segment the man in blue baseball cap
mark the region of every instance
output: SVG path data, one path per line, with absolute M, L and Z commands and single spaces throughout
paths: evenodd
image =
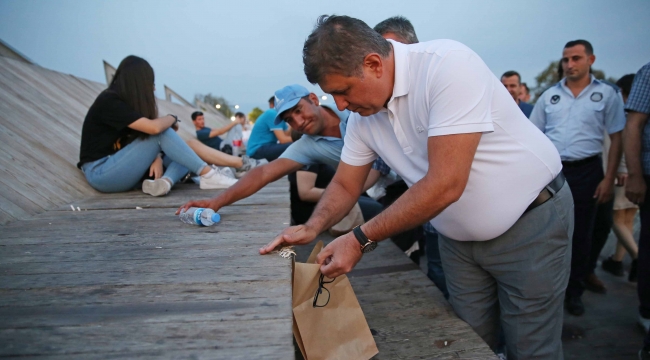
M 210 208 L 216 211 L 222 207 L 254 194 L 265 185 L 291 173 L 310 165 L 319 164 L 325 164 L 337 168 L 339 163 L 349 115 L 349 110 L 340 111 L 334 106 L 320 104 L 316 95 L 300 85 L 294 84 L 285 87 L 275 92 L 275 107 L 278 114 L 273 123 L 278 124 L 284 121 L 297 131 L 304 134 L 299 140 L 293 143 L 281 154 L 279 158 L 265 165 L 257 167 L 251 170 L 234 185 L 230 187 L 224 192 L 211 199 L 190 201 L 178 209 L 177 214 L 182 210 L 192 207 Z M 370 187 L 371 183 L 367 183 L 364 190 Z

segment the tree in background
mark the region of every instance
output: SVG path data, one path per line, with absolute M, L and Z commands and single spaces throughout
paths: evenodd
M 234 114 L 227 100 L 220 96 L 214 96 L 210 93 L 206 95 L 198 94 L 195 95 L 195 99 L 197 99 L 211 106 L 216 109 L 216 105 L 221 105 L 217 110 L 221 112 L 226 118 L 230 119 Z M 204 111 L 207 109 L 203 109 Z
M 263 112 L 259 107 L 254 107 L 248 115 L 248 120 L 252 122 L 253 123 L 255 123 L 257 119 Z
M 559 61 L 553 61 L 540 73 L 535 77 L 536 85 L 531 91 L 532 98 L 531 103 L 534 104 L 544 91 L 553 85 L 560 81 L 560 62 Z M 607 78 L 603 70 L 592 69 L 592 73 L 597 79 L 604 80 L 613 84 L 617 81 L 611 77 Z

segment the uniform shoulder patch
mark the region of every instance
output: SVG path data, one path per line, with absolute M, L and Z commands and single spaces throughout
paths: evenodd
M 600 92 L 593 92 L 590 97 L 590 99 L 594 102 L 600 102 L 603 98 L 603 94 Z
M 550 102 L 552 104 L 557 104 L 560 100 L 561 99 L 560 95 L 556 94 L 551 97 Z

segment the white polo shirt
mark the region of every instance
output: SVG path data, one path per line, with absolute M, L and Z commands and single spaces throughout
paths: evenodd
M 392 97 L 386 109 L 365 118 L 354 112 L 350 115 L 341 160 L 349 165 L 360 166 L 371 163 L 378 155 L 411 186 L 424 177 L 428 169 L 427 138 L 433 136 L 481 132 L 482 136 L 473 161 L 467 185 L 460 199 L 444 210 L 430 222 L 444 236 L 457 240 L 489 240 L 501 235 L 513 225 L 545 186 L 560 173 L 562 166 L 558 152 L 550 140 L 527 119 L 504 87 L 476 53 L 462 44 L 451 40 L 437 40 L 418 44 L 406 45 L 392 41 L 395 59 L 395 80 Z

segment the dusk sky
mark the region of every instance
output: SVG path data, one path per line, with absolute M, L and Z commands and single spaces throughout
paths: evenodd
M 592 42 L 597 58 L 594 67 L 615 78 L 634 72 L 650 60 L 650 0 L 494 1 L 368 1 L 334 0 L 318 2 L 288 1 L 208 1 L 72 0 L 66 1 L 0 0 L 0 39 L 43 67 L 104 83 L 103 59 L 116 67 L 125 56 L 132 54 L 143 57 L 150 62 L 156 73 L 157 96 L 164 97 L 162 89 L 165 84 L 192 102 L 196 93 L 220 95 L 247 112 L 256 106 L 266 109 L 266 101 L 277 88 L 297 82 L 322 95 L 322 91 L 308 83 L 302 70 L 301 47 L 320 14 L 348 15 L 362 19 L 371 27 L 387 17 L 401 14 L 411 20 L 421 41 L 446 38 L 463 42 L 479 54 L 497 76 L 508 70 L 519 70 L 524 81 L 534 86 L 534 76 L 559 57 L 566 41 L 582 38 Z

